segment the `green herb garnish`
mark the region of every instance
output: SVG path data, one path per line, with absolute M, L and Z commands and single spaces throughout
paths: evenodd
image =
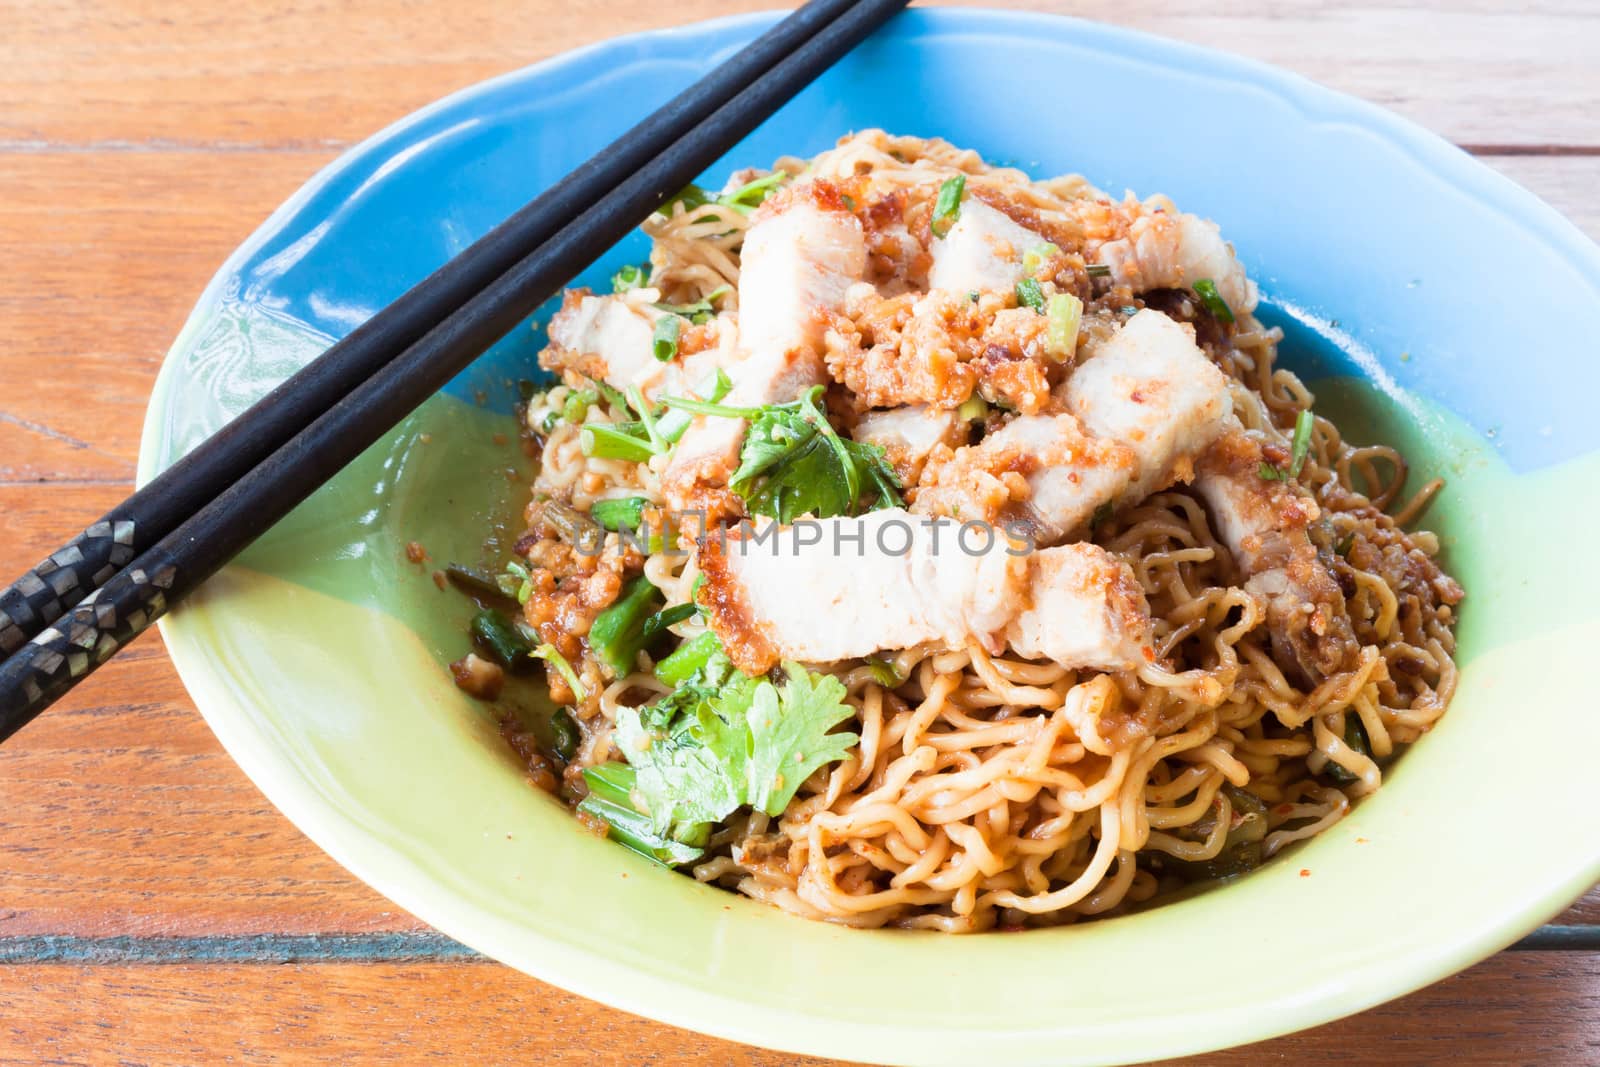
M 709 320 L 716 312 L 713 304 L 732 291 L 731 286 L 723 285 L 713 290 L 700 300 L 692 304 L 678 305 L 662 302 L 651 305 L 655 308 L 689 320 L 692 324 L 699 325 Z
M 966 183 L 966 175 L 958 175 L 943 182 L 938 193 L 930 223 L 930 228 L 935 237 L 944 238 L 958 218 Z
M 1258 475 L 1262 480 L 1279 481 L 1287 481 L 1298 478 L 1308 456 L 1315 419 L 1309 409 L 1304 409 L 1297 414 L 1291 444 L 1291 463 L 1287 471 L 1264 462 L 1258 467 Z
M 636 774 L 628 796 L 648 815 L 653 833 L 671 836 L 677 827 L 720 822 L 745 804 L 774 816 L 781 814 L 805 780 L 818 769 L 843 758 L 859 739 L 856 734 L 829 732 L 854 714 L 843 685 L 830 675 L 816 674 L 795 663 L 784 663 L 782 683 L 742 675 L 717 654 L 691 679 L 653 707 L 619 709 L 614 741 Z
M 816 385 L 796 402 L 753 408 L 739 408 L 681 398 L 666 398 L 667 406 L 700 414 L 750 420 L 740 454 L 740 465 L 730 480 L 729 488 L 743 499 L 751 514 L 772 516 L 787 525 L 800 515 L 812 514 L 820 518 L 857 513 L 866 501 L 876 508 L 900 506 L 900 481 L 879 446 L 840 438 L 818 405 L 823 389 Z
M 655 359 L 661 362 L 669 362 L 677 355 L 683 319 L 674 314 L 665 314 L 656 319 L 652 335 L 652 352 Z
M 531 650 L 529 654 L 534 658 L 543 660 L 556 669 L 574 695 L 575 700 L 581 702 L 586 699 L 586 692 L 570 662 L 551 643 L 544 643 Z
M 1050 259 L 1059 254 L 1060 250 L 1054 243 L 1045 242 L 1026 251 L 1023 257 L 1023 269 L 1026 274 L 1033 275 Z
M 1016 298 L 1019 306 L 1027 306 L 1040 314 L 1044 314 L 1046 305 L 1044 295 L 1039 282 L 1030 277 L 1026 277 L 1017 282 L 1015 289 Z
M 598 500 L 591 506 L 590 517 L 604 529 L 612 531 L 634 531 L 638 529 L 643 520 L 643 513 L 650 501 L 641 495 Z
M 1315 419 L 1309 409 L 1303 409 L 1297 415 L 1292 440 L 1291 466 L 1288 473 L 1290 478 L 1298 478 L 1308 456 Z
M 1046 310 L 1049 323 L 1046 334 L 1046 352 L 1060 362 L 1069 361 L 1075 356 L 1083 306 L 1082 300 L 1073 294 L 1057 293 L 1049 297 Z
M 1230 324 L 1235 322 L 1235 317 L 1227 303 L 1220 294 L 1214 282 L 1210 279 L 1199 279 L 1193 284 L 1193 289 L 1202 304 L 1211 315 L 1218 320 Z
M 893 663 L 880 657 L 870 657 L 865 661 L 875 681 L 884 688 L 891 689 L 901 685 L 905 680 Z
M 627 264 L 620 268 L 612 277 L 611 281 L 613 293 L 621 293 L 643 287 L 648 283 L 650 268 L 648 264 L 642 265 Z

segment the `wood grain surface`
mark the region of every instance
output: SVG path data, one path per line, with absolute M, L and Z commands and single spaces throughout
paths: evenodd
M 264 0 L 254 3 L 113 0 L 49 4 L 0 0 L 0 562 L 15 571 L 130 490 L 144 405 L 161 359 L 210 274 L 274 207 L 343 148 L 428 101 L 479 80 L 611 34 L 769 7 L 771 0 L 686 0 L 669 6 L 633 0 L 456 0 L 447 11 L 397 0 Z M 820 1062 L 744 1048 L 611 1011 L 467 954 L 350 877 L 279 816 L 220 750 L 150 634 L 0 752 L 0 1063 L 451 1062 L 806 1064 Z M 1392 108 L 1472 150 L 1600 239 L 1600 17 L 1593 2 L 1470 0 L 1376 4 L 1133 0 L 1113 6 L 1038 2 L 1005 5 L 1098 17 L 1269 61 Z M 1419 993 L 1344 1022 L 1196 1061 L 1225 1064 L 1327 1060 L 1350 1063 L 1600 1063 L 1600 955 L 1579 950 L 1507 952 Z M 1559 917 L 1568 929 L 1600 928 L 1600 890 Z

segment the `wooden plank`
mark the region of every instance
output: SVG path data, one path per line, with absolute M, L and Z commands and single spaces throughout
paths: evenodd
M 1600 187 L 1600 156 L 1517 155 L 1481 155 L 1481 160 L 1539 197 L 1571 221 L 1592 240 L 1600 242 L 1600 202 L 1594 194 Z
M 276 966 L 223 964 L 107 966 L 52 964 L 7 966 L 0 982 L 0 1064 L 159 1063 L 222 1059 L 238 1062 L 405 1064 L 425 1062 L 534 1062 L 547 1065 L 717 1064 L 732 1067 L 821 1067 L 829 1061 L 766 1052 L 713 1039 L 611 1010 L 492 964 L 296 964 Z M 1505 1064 L 1591 1062 L 1600 1041 L 1600 956 L 1556 953 L 1505 954 L 1402 1000 L 1308 1032 L 1174 1064 L 1244 1065 L 1274 1062 Z
M 326 151 L 241 156 L 215 153 L 0 153 L 0 377 L 0 482 L 57 479 L 76 481 L 131 480 L 147 398 L 161 361 L 198 296 L 222 261 L 269 213 L 330 157 Z
M 6 815 L 0 822 L 0 937 L 68 933 L 97 937 L 125 934 L 305 933 L 423 929 L 418 921 L 348 875 L 277 812 L 234 765 L 199 717 L 166 656 L 158 633 L 144 636 L 0 750 L 0 791 Z M 123 485 L 46 486 L 0 486 L 0 560 L 39 559 L 68 527 L 81 527 L 127 491 Z
M 111 9 L 84 0 L 47 5 L 5 0 L 0 3 L 0 101 L 0 144 L 231 146 L 248 149 L 347 145 L 446 92 L 625 30 L 644 30 L 773 6 L 769 0 L 691 0 L 665 5 L 647 0 L 456 0 L 447 19 L 403 0 L 370 0 L 338 5 L 302 0 L 265 4 L 178 6 L 159 0 L 126 0 Z M 1600 53 L 1600 18 L 1585 0 L 1552 0 L 1515 6 L 1471 0 L 1336 5 L 1310 0 L 1219 5 L 1191 0 L 1131 0 L 1115 5 L 1054 0 L 1011 0 L 1006 6 L 1084 15 L 1265 60 L 1382 104 L 1465 144 L 1600 146 L 1600 118 L 1591 106 L 1593 57 Z
M 1557 924 L 1600 927 L 1600 886 L 1597 886 L 1552 921 Z

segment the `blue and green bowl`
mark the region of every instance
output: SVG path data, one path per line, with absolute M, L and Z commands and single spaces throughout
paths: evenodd
M 288 818 L 359 877 L 440 930 L 514 967 L 619 1008 L 749 1043 L 858 1060 L 923 1064 L 1124 1062 L 1217 1048 L 1324 1022 L 1413 990 L 1504 948 L 1600 879 L 1600 816 L 1594 796 L 1600 707 L 1585 670 L 1600 641 L 1600 573 L 1585 547 L 1600 525 L 1591 489 L 1600 483 L 1600 250 L 1540 201 L 1443 141 L 1383 111 L 1264 66 L 1168 41 L 1063 18 L 944 8 L 903 14 L 741 144 L 715 172 L 823 150 L 844 132 L 867 127 L 945 138 L 1040 176 L 1079 171 L 1103 189 L 1161 192 L 1221 225 L 1265 295 L 1264 319 L 1285 329 L 1284 357 L 1352 437 L 1401 445 L 1417 481 L 1443 475 L 1448 487 L 1426 516 L 1463 586 L 1459 692 L 1445 720 L 1392 768 L 1384 790 L 1318 839 L 1237 883 L 1137 915 L 1055 930 L 962 937 L 849 930 L 808 922 L 665 871 L 581 830 L 558 802 L 530 787 L 483 708 L 456 691 L 443 665 L 461 653 L 469 605 L 404 556 L 419 541 L 436 561 L 477 561 L 489 529 L 515 523 L 529 472 L 509 418 L 517 380 L 533 375 L 537 329 L 518 329 L 168 618 L 163 631 L 182 677 L 223 745 Z M 307 184 L 238 250 L 209 286 L 165 363 L 147 416 L 139 474 L 146 479 L 773 20 L 761 14 L 619 39 L 490 81 L 420 111 L 350 151 Z M 601 255 L 589 283 L 646 252 L 638 235 Z

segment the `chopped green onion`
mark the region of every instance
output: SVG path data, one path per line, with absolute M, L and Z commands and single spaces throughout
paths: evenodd
M 692 304 L 681 305 L 659 302 L 651 306 L 679 317 L 689 319 L 692 323 L 698 325 L 708 321 L 715 312 L 714 303 L 732 291 L 732 286 L 724 285 L 713 290 L 700 300 Z
M 691 211 L 699 207 L 716 202 L 716 197 L 698 185 L 691 183 L 656 210 L 656 214 L 671 218 L 673 214 L 673 208 L 675 204 L 682 204 L 685 211 Z
M 968 300 L 973 303 L 978 303 L 980 299 L 980 290 L 973 289 L 968 291 Z
M 668 313 L 656 319 L 652 336 L 652 350 L 655 359 L 662 362 L 671 361 L 677 355 L 682 321 L 678 316 Z
M 1046 334 L 1046 352 L 1061 362 L 1069 361 L 1075 356 L 1083 306 L 1082 300 L 1073 294 L 1060 293 L 1050 296 L 1046 311 L 1049 321 Z
M 593 544 L 600 535 L 598 527 L 588 516 L 574 508 L 556 501 L 545 501 L 540 511 L 540 517 L 544 525 L 553 530 L 562 541 L 575 547 L 579 547 Z
M 1044 314 L 1046 305 L 1044 295 L 1039 282 L 1032 278 L 1024 278 L 1016 283 L 1015 292 L 1018 305 L 1030 307 L 1037 313 Z
M 1287 475 L 1277 467 L 1263 461 L 1258 468 L 1258 477 L 1263 480 L 1272 481 L 1283 481 L 1287 480 Z
M 1114 511 L 1114 502 L 1106 501 L 1096 507 L 1089 520 L 1089 524 L 1091 531 L 1112 517 Z
M 1355 534 L 1353 530 L 1345 536 L 1335 547 L 1336 554 L 1343 558 L 1348 558 L 1349 554 L 1353 547 L 1355 539 Z
M 501 582 L 505 575 L 495 576 L 481 570 L 454 563 L 445 566 L 445 573 L 450 580 L 470 592 L 486 596 L 500 596 L 511 597 L 515 595 L 515 586 L 509 589 Z
M 578 750 L 581 740 L 581 733 L 571 714 L 564 708 L 558 708 L 549 720 L 549 730 L 551 738 L 551 751 L 565 762 L 571 762 Z
M 598 394 L 612 409 L 620 414 L 628 412 L 629 406 L 624 393 L 603 380 L 593 378 L 589 378 Z
M 611 278 L 613 292 L 620 293 L 643 287 L 648 281 L 650 269 L 648 264 L 641 266 L 632 264 L 628 264 L 619 269 Z
M 660 435 L 669 445 L 677 442 L 692 423 L 693 415 L 687 411 L 671 408 L 668 400 L 669 408 L 657 421 L 657 429 Z M 711 403 L 718 403 L 731 391 L 732 383 L 724 370 L 718 368 L 713 376 L 704 380 L 695 387 L 695 392 L 703 396 Z
M 685 603 L 662 609 L 646 619 L 643 628 L 643 636 L 647 643 L 655 637 L 693 616 L 700 610 L 697 604 Z
M 633 670 L 638 654 L 649 641 L 644 633 L 645 621 L 657 611 L 662 601 L 661 593 L 642 575 L 635 578 L 625 586 L 620 597 L 596 616 L 589 632 L 589 644 L 596 657 L 608 666 L 616 677 L 623 677 Z
M 1303 409 L 1297 415 L 1292 440 L 1292 459 L 1288 474 L 1289 478 L 1298 478 L 1308 456 L 1315 419 L 1309 409 Z
M 590 406 L 600 399 L 600 394 L 595 390 L 584 389 L 570 391 L 566 397 L 562 411 L 562 420 L 574 424 L 582 422 Z
M 785 171 L 777 170 L 752 181 L 728 193 L 721 194 L 715 198 L 717 203 L 734 208 L 746 213 L 762 203 L 780 186 L 791 178 Z
M 623 497 L 603 499 L 595 502 L 590 509 L 590 517 L 602 527 L 611 531 L 634 531 L 638 529 L 643 519 L 643 511 L 651 503 L 647 498 L 640 496 Z
M 660 435 L 654 418 L 649 407 L 645 402 L 637 385 L 630 385 L 625 395 L 630 408 L 638 414 L 640 423 L 644 429 L 651 443 L 652 452 L 656 454 L 666 451 L 668 444 Z
M 973 394 L 957 408 L 958 419 L 965 422 L 975 421 L 986 417 L 989 410 L 989 405 L 980 395 Z
M 951 227 L 959 218 L 960 206 L 964 193 L 966 181 L 965 175 L 958 175 L 945 181 L 940 187 L 931 220 L 930 227 L 934 236 L 942 238 L 947 235 Z
M 534 658 L 543 660 L 556 669 L 574 695 L 575 700 L 581 702 L 586 699 L 586 692 L 570 662 L 551 643 L 544 643 L 531 650 L 528 654 Z
M 1199 279 L 1193 284 L 1193 289 L 1202 304 L 1211 315 L 1219 321 L 1232 324 L 1235 320 L 1234 313 L 1220 294 L 1214 282 L 1210 279 Z
M 526 565 L 516 560 L 506 562 L 505 572 L 497 582 L 501 591 L 517 600 L 519 605 L 525 605 L 531 596 L 532 588 L 531 573 Z
M 493 610 L 486 610 L 476 615 L 471 622 L 471 633 L 502 667 L 512 668 L 533 651 L 531 647 L 506 617 Z
M 1370 757 L 1370 746 L 1364 723 L 1359 714 L 1353 711 L 1345 711 L 1344 744 L 1355 752 L 1361 755 Z M 1330 760 L 1324 766 L 1322 773 L 1338 784 L 1351 784 L 1360 780 L 1359 776 L 1349 771 L 1341 765 Z
M 1026 274 L 1033 275 L 1050 259 L 1059 254 L 1060 250 L 1055 244 L 1048 242 L 1035 246 L 1023 254 L 1023 269 Z
M 646 463 L 657 454 L 648 441 L 619 430 L 604 424 L 585 424 L 580 435 L 580 444 L 583 455 L 594 458 L 619 459 Z
M 656 663 L 655 674 L 658 680 L 675 688 L 681 685 L 700 671 L 712 657 L 723 649 L 715 633 L 708 631 L 681 645 L 671 653 Z
M 1091 277 L 1103 278 L 1111 276 L 1112 272 L 1110 265 L 1106 264 L 1090 264 L 1085 267 L 1087 275 Z
M 761 414 L 763 409 L 758 407 L 732 407 L 709 401 L 702 401 L 686 397 L 663 397 L 663 403 L 670 408 L 705 415 L 730 418 L 752 419 Z
M 888 689 L 895 688 L 904 682 L 904 678 L 893 663 L 880 657 L 869 657 L 866 662 L 875 681 L 881 686 Z
M 691 862 L 703 854 L 703 848 L 679 839 L 684 837 L 695 838 L 698 824 L 681 828 L 673 826 L 670 835 L 657 832 L 650 818 L 637 810 L 632 799 L 636 778 L 634 769 L 623 763 L 608 763 L 584 769 L 583 775 L 590 794 L 578 805 L 580 811 L 605 823 L 609 828 L 609 837 L 625 847 L 663 866 L 677 866 Z M 705 826 L 705 839 L 709 840 L 709 826 Z

